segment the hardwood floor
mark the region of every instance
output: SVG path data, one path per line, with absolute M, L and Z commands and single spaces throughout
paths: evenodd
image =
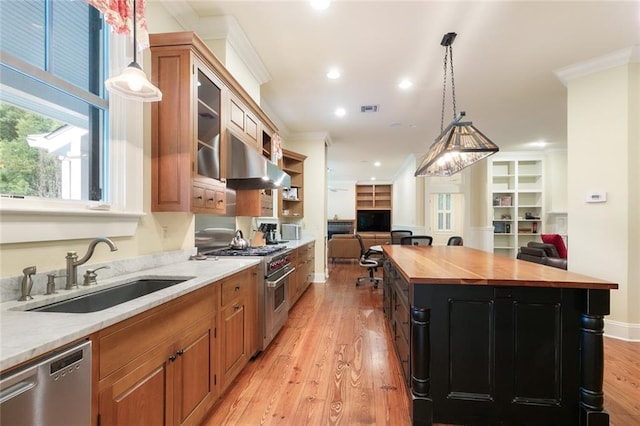
M 355 263 L 338 263 L 330 266 L 330 276 L 326 284 L 312 284 L 290 312 L 288 322 L 266 351 L 250 362 L 223 397 L 204 424 L 208 426 L 227 425 L 409 425 L 408 398 L 382 310 L 382 289 L 365 283 L 356 288 L 354 278 L 367 273 Z M 640 343 L 630 343 L 606 338 L 605 343 L 605 407 L 609 413 L 612 426 L 640 425 Z

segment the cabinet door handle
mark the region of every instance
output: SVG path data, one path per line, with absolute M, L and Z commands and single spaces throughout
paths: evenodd
M 170 355 L 169 357 L 169 361 L 172 362 L 174 362 L 176 360 L 176 356 L 174 355 Z
M 213 202 L 214 200 L 214 198 L 209 198 L 208 200 L 209 202 Z
M 240 286 L 236 286 L 235 289 L 236 292 L 240 291 Z
M 234 311 L 238 311 L 242 308 L 238 305 L 235 305 L 234 307 Z
M 177 351 L 176 354 L 176 355 L 181 356 L 184 354 L 184 350 L 181 349 Z
M 196 199 L 201 200 L 204 198 L 201 196 L 197 196 Z

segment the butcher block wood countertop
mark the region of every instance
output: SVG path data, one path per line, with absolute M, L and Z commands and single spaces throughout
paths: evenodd
M 508 286 L 543 287 L 594 289 L 618 289 L 618 284 L 548 266 L 512 258 L 462 246 L 420 246 L 382 245 L 385 254 L 397 268 L 407 282 L 411 284 L 448 284 Z

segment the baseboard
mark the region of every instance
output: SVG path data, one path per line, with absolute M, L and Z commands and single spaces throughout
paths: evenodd
M 324 273 L 320 273 L 314 272 L 313 279 L 313 281 L 311 282 L 318 283 L 326 283 L 326 277 Z
M 640 324 L 635 324 L 627 323 L 605 319 L 604 335 L 609 337 L 631 342 L 640 342 Z

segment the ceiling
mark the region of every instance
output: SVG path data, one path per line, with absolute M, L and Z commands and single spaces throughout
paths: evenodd
M 422 155 L 440 132 L 441 121 L 444 47 L 439 45 L 446 32 L 458 33 L 453 49 L 457 112 L 465 111 L 468 119 L 504 151 L 533 150 L 532 142 L 545 141 L 548 149 L 563 149 L 566 145 L 566 89 L 553 71 L 640 44 L 640 1 L 415 1 L 333 0 L 329 9 L 319 12 L 312 9 L 307 0 L 257 1 L 162 0 L 168 10 L 188 10 L 199 20 L 222 15 L 233 16 L 266 69 L 268 80 L 261 86 L 261 99 L 266 110 L 276 116 L 283 135 L 326 133 L 331 143 L 328 149 L 328 183 L 340 181 L 366 181 L 375 176 L 378 181 L 390 181 L 410 154 Z M 451 91 L 448 87 L 444 126 L 452 120 Z M 343 73 L 339 80 L 328 80 L 325 74 L 333 66 Z M 403 77 L 413 81 L 410 90 L 400 90 L 397 85 Z M 363 105 L 379 105 L 378 113 L 360 113 Z M 333 113 L 338 106 L 346 109 L 346 115 L 339 119 Z M 167 7 L 168 3 L 181 3 L 181 8 Z M 383 164 L 374 168 L 376 160 Z

